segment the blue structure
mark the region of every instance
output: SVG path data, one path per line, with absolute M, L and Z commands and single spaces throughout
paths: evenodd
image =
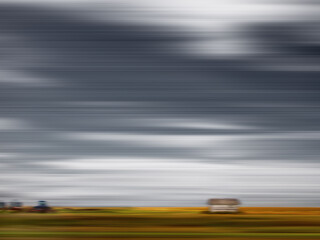
M 46 213 L 51 212 L 53 211 L 51 207 L 49 207 L 46 201 L 38 201 L 38 205 L 34 207 L 33 207 L 32 211 L 35 212 Z
M 41 207 L 47 207 L 48 206 L 46 201 L 38 201 L 38 206 Z

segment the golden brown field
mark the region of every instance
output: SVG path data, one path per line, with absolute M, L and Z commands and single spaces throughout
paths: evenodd
M 5 239 L 51 239 L 97 239 L 167 239 L 232 239 L 236 240 L 247 239 L 320 239 L 320 208 L 278 208 L 256 207 L 243 207 L 240 214 L 208 214 L 205 207 L 188 207 L 178 208 L 148 207 L 142 208 L 138 207 L 132 208 L 91 208 L 61 207 L 55 208 L 56 212 L 48 214 L 34 213 L 24 213 L 4 212 L 0 213 L 0 238 Z

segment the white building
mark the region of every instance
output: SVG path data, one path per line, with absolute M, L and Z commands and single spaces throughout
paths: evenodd
M 239 200 L 237 199 L 209 199 L 208 202 L 209 208 L 209 212 L 213 213 L 224 212 L 228 212 L 235 213 L 239 211 L 239 205 L 241 204 Z

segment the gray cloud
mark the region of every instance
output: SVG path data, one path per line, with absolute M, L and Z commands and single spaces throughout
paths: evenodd
M 96 9 L 94 4 L 84 5 L 84 14 L 71 2 L 64 11 L 57 5 L 18 5 L 2 4 L 0 11 L 0 51 L 5 54 L 1 57 L 0 82 L 0 146 L 1 178 L 0 198 L 8 199 L 16 197 L 29 201 L 45 198 L 61 205 L 120 205 L 124 206 L 145 205 L 202 205 L 208 197 L 240 197 L 247 205 L 319 205 L 314 198 L 319 187 L 319 93 L 319 74 L 312 65 L 318 61 L 318 49 L 317 18 L 291 6 L 298 18 L 276 16 L 276 21 L 259 20 L 242 21 L 239 31 L 231 26 L 220 26 L 222 36 L 214 36 L 218 29 L 208 27 L 206 20 L 212 13 L 197 12 L 197 17 L 181 14 L 176 21 L 171 16 L 165 22 L 166 12 L 155 13 L 153 4 L 148 11 L 132 11 L 132 5 L 107 5 L 112 9 L 119 9 L 114 13 L 101 7 L 101 14 L 90 13 L 89 8 Z M 126 11 L 130 13 L 126 19 L 119 21 Z M 145 20 L 155 15 L 154 20 L 145 24 Z M 243 43 L 245 47 L 239 50 L 234 46 Z M 197 47 L 203 43 L 207 43 L 204 50 Z M 222 52 L 217 55 L 213 50 L 219 48 Z M 220 49 L 226 41 L 226 49 Z

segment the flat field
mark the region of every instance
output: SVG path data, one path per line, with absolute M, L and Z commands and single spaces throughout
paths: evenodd
M 55 208 L 56 212 L 48 214 L 34 213 L 24 213 L 4 212 L 0 213 L 0 238 L 13 240 L 34 239 L 48 239 L 52 240 L 59 239 L 80 239 L 84 240 L 93 239 L 187 239 L 230 239 L 237 240 L 250 239 L 254 240 L 265 239 L 320 239 L 320 208 L 273 208 L 253 207 L 241 208 L 241 212 L 237 214 L 208 214 L 205 208 L 198 207 L 182 208 L 89 208 L 64 207 L 66 208 Z

